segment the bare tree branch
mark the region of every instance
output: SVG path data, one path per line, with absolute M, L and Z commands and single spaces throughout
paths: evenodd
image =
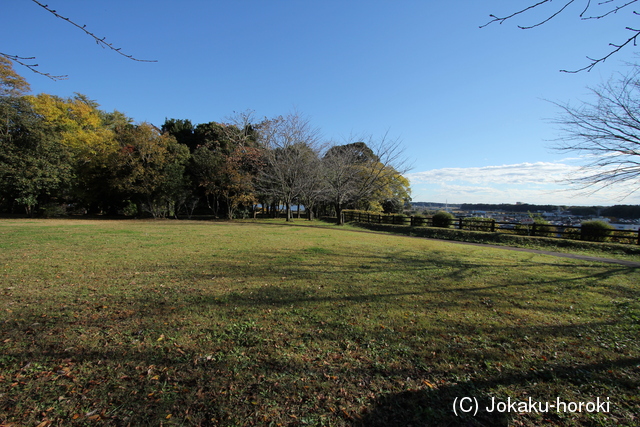
M 592 70 L 596 65 L 607 60 L 610 57 L 618 52 L 623 48 L 632 42 L 634 46 L 637 46 L 637 38 L 640 34 L 640 30 L 638 30 L 628 27 L 625 28 L 635 33 L 630 38 L 620 45 L 616 45 L 612 43 L 608 45 L 616 48 L 611 51 L 606 55 L 598 59 L 594 59 L 589 57 L 586 58 L 592 62 L 588 65 L 576 70 L 560 70 L 561 72 L 570 73 L 578 73 L 585 70 L 588 72 Z
M 308 118 L 303 117 L 299 112 L 295 112 L 265 121 L 259 125 L 260 131 L 260 141 L 266 149 L 264 157 L 265 166 L 262 171 L 257 187 L 264 193 L 280 201 L 286 206 L 287 214 L 287 221 L 291 220 L 291 206 L 294 200 L 305 196 L 309 179 L 316 179 L 315 175 L 309 173 L 311 164 L 314 163 L 321 148 L 320 130 L 312 125 Z
M 131 55 L 126 54 L 119 48 L 114 47 L 113 44 L 106 42 L 106 37 L 99 37 L 91 31 L 87 30 L 86 25 L 80 25 L 69 18 L 60 15 L 57 11 L 52 9 L 47 5 L 42 3 L 37 0 L 30 0 L 32 1 L 58 18 L 63 20 L 78 28 L 95 40 L 97 44 L 104 48 L 107 48 L 129 59 L 140 62 L 157 62 L 157 60 L 151 60 L 139 59 Z M 54 75 L 37 70 L 38 64 L 31 63 L 36 57 L 24 57 L 0 52 L 0 55 L 25 67 L 35 73 L 51 79 L 55 81 L 67 79 L 68 75 Z
M 584 103 L 579 107 L 555 103 L 562 111 L 561 116 L 554 122 L 560 126 L 563 135 L 553 148 L 561 152 L 575 152 L 585 156 L 586 163 L 567 181 L 579 190 L 588 194 L 614 186 L 624 187 L 626 196 L 640 190 L 640 69 L 631 74 L 591 90 L 597 101 L 590 103 Z
M 489 16 L 493 19 L 485 24 L 480 26 L 480 28 L 484 28 L 494 22 L 498 22 L 501 24 L 510 19 L 518 15 L 522 14 L 543 4 L 550 2 L 552 0 L 542 0 L 542 1 L 527 7 L 502 18 L 500 18 L 492 14 Z
M 609 15 L 617 13 L 620 10 L 627 7 L 632 4 L 638 1 L 639 0 L 632 0 L 627 3 L 623 5 L 615 7 L 615 8 L 610 10 L 603 14 L 589 17 L 585 18 L 583 18 L 584 20 L 595 19 L 600 19 L 605 17 Z M 613 0 L 610 0 L 599 4 L 601 5 L 607 3 L 613 2 Z M 586 10 L 585 8 L 585 13 L 588 8 L 588 6 Z
M 607 0 L 593 4 L 591 0 L 584 0 L 584 6 L 579 16 L 581 20 L 595 20 L 605 18 L 622 10 L 637 2 L 639 0 Z M 626 27 L 626 29 L 633 32 L 632 36 L 622 43 L 609 43 L 609 46 L 613 48 L 605 55 L 599 58 L 595 58 L 587 57 L 589 64 L 581 68 L 574 70 L 568 70 L 562 69 L 561 72 L 570 73 L 577 73 L 583 71 L 589 72 L 598 64 L 604 62 L 609 58 L 630 44 L 636 45 L 638 35 L 640 35 L 640 31 L 630 27 Z M 491 20 L 479 28 L 483 28 L 495 22 L 502 23 L 515 17 L 526 13 L 532 10 L 548 3 L 550 4 L 552 0 L 541 0 L 536 3 L 505 16 L 501 17 L 491 14 Z M 526 30 L 535 28 L 541 26 L 555 18 L 566 10 L 566 9 L 577 0 L 564 0 L 559 7 L 547 15 L 547 17 L 533 24 L 524 26 L 518 24 L 518 28 Z M 602 11 L 594 11 L 593 15 L 586 17 L 584 16 L 593 8 L 599 7 L 607 8 Z M 634 11 L 634 15 L 639 15 Z
M 36 0 L 32 0 L 32 1 L 57 17 L 67 22 L 83 31 L 86 34 L 91 37 L 95 40 L 97 44 L 104 48 L 108 48 L 125 57 L 132 60 L 142 62 L 157 62 L 157 60 L 151 60 L 139 59 L 125 53 L 121 51 L 121 48 L 116 48 L 112 44 L 105 41 L 106 37 L 101 38 L 96 35 L 92 32 L 86 29 L 86 25 L 80 25 L 70 19 L 59 14 L 54 10 Z
M 547 18 L 533 25 L 527 26 L 517 26 L 521 29 L 531 29 L 542 25 L 554 18 L 564 11 L 568 6 L 572 4 L 575 0 L 570 0 L 562 7 L 557 11 L 551 15 Z
M 335 145 L 330 148 L 323 157 L 326 200 L 334 206 L 340 225 L 343 219 L 341 213 L 344 207 L 349 204 L 354 204 L 369 199 L 377 192 L 381 191 L 396 176 L 401 175 L 410 169 L 403 155 L 403 148 L 400 139 L 393 140 L 388 138 L 388 133 L 381 138 L 375 139 L 371 136 L 364 138 L 357 138 L 356 142 L 352 142 L 345 145 Z
M 66 75 L 52 75 L 49 73 L 45 73 L 40 71 L 35 67 L 38 67 L 38 64 L 31 64 L 23 61 L 30 61 L 35 59 L 35 57 L 19 57 L 21 56 L 7 54 L 0 52 L 0 56 L 2 56 L 23 66 L 29 69 L 35 73 L 49 78 L 55 81 L 67 79 L 69 77 Z

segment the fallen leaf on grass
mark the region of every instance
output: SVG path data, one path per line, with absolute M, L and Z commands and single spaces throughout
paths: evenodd
M 436 386 L 428 381 L 427 380 L 423 380 L 423 383 L 429 387 L 429 388 L 434 389 L 436 388 Z

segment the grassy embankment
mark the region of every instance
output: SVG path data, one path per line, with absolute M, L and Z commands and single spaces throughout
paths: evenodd
M 548 422 L 558 425 L 637 425 L 640 408 L 640 270 L 626 267 L 393 236 L 314 228 L 255 224 L 162 221 L 0 220 L 0 425 L 254 425 L 538 425 Z M 610 398 L 610 413 L 574 413 L 502 414 L 481 411 L 474 417 L 457 418 L 451 409 L 455 397 L 476 397 L 483 407 L 490 399 L 581 402 Z
M 355 231 L 367 231 L 407 236 L 428 238 L 500 246 L 506 246 L 547 251 L 578 254 L 589 256 L 627 260 L 640 262 L 640 245 L 627 243 L 623 244 L 610 242 L 596 242 L 548 237 L 515 235 L 501 232 L 490 232 L 449 229 L 434 227 L 384 224 L 368 223 L 349 223 L 343 226 L 337 226 L 334 222 L 324 221 L 300 221 L 295 221 L 294 225 L 317 226 L 348 229 Z M 275 220 L 258 220 L 268 223 Z

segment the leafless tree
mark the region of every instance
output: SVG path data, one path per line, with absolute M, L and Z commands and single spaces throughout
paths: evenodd
M 311 163 L 319 150 L 320 142 L 320 130 L 312 126 L 309 120 L 295 112 L 288 115 L 264 121 L 259 127 L 260 139 L 265 148 L 264 166 L 259 181 L 260 191 L 283 203 L 286 207 L 287 221 L 291 221 L 291 206 L 296 198 L 301 198 L 307 185 L 307 180 L 313 178 Z
M 613 186 L 619 189 L 623 195 L 628 196 L 640 188 L 640 69 L 635 68 L 633 72 L 591 90 L 595 101 L 584 103 L 577 107 L 567 104 L 557 104 L 562 110 L 561 116 L 555 122 L 560 125 L 563 134 L 554 148 L 562 152 L 576 152 L 584 155 L 588 162 L 568 181 L 579 189 L 589 193 Z
M 343 223 L 342 210 L 348 205 L 353 205 L 362 200 L 370 197 L 384 186 L 388 184 L 389 180 L 408 171 L 407 161 L 403 156 L 401 141 L 389 139 L 387 134 L 377 140 L 370 136 L 366 138 L 356 138 L 358 142 L 341 145 L 335 145 L 329 149 L 323 157 L 325 190 L 326 200 L 334 206 L 339 224 Z
M 62 16 L 58 12 L 47 5 L 35 0 L 30 0 L 34 3 L 55 16 L 55 17 L 65 21 L 79 29 L 94 40 L 98 45 L 104 48 L 109 49 L 131 60 L 142 62 L 158 62 L 155 60 L 150 60 L 140 59 L 125 53 L 119 48 L 114 47 L 113 44 L 106 41 L 106 37 L 100 37 L 88 30 L 86 25 L 81 25 L 67 17 Z M 32 62 L 36 57 L 24 57 L 0 52 L 0 56 L 1 56 L 17 63 L 29 69 L 35 73 L 39 74 L 54 80 L 59 80 L 66 79 L 68 75 L 54 75 L 40 71 L 37 67 L 40 65 Z
M 632 10 L 629 7 L 639 0 L 604 0 L 600 1 L 582 0 L 567 0 L 552 2 L 552 0 L 538 0 L 528 6 L 501 17 L 491 14 L 491 20 L 480 27 L 482 28 L 496 22 L 500 24 L 531 12 L 535 9 L 541 10 L 548 6 L 545 17 L 537 20 L 528 25 L 518 25 L 519 28 L 524 30 L 536 28 L 548 22 L 567 10 L 575 3 L 579 7 L 579 18 L 582 20 L 597 20 L 606 18 L 619 12 Z M 610 49 L 606 55 L 596 58 L 587 57 L 589 64 L 581 68 L 574 70 L 561 70 L 562 72 L 575 73 L 582 71 L 589 71 L 594 68 L 597 64 L 603 62 L 627 46 L 631 45 L 636 46 L 637 37 L 640 35 L 640 29 L 629 26 L 625 28 L 630 32 L 630 36 L 625 40 L 614 43 L 609 43 Z M 638 15 L 636 11 L 631 11 L 633 15 Z
M 258 137 L 258 133 L 256 127 L 256 121 L 255 112 L 252 110 L 244 110 L 246 111 L 239 112 L 235 111 L 225 119 L 227 124 L 232 126 L 226 126 L 223 128 L 223 132 L 228 139 L 233 141 L 238 145 L 245 147 L 250 146 L 254 146 Z
M 319 146 L 314 149 L 307 149 L 303 161 L 306 169 L 305 174 L 300 183 L 299 201 L 304 205 L 308 220 L 313 220 L 317 206 L 325 199 L 326 191 L 324 179 L 325 173 L 324 166 L 320 156 Z

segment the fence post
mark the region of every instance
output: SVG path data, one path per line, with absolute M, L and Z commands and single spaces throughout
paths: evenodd
M 637 244 L 640 245 L 640 226 L 638 230 L 638 235 Z
M 492 219 L 491 222 L 491 228 L 490 230 L 492 233 L 495 232 L 495 227 L 496 223 L 495 219 Z
M 415 226 L 414 221 L 414 216 L 410 216 L 410 225 L 411 227 Z
M 458 229 L 463 229 L 463 219 L 461 216 L 458 221 Z
M 535 236 L 536 234 L 536 229 L 538 224 L 537 223 L 533 223 L 531 229 L 531 236 Z

